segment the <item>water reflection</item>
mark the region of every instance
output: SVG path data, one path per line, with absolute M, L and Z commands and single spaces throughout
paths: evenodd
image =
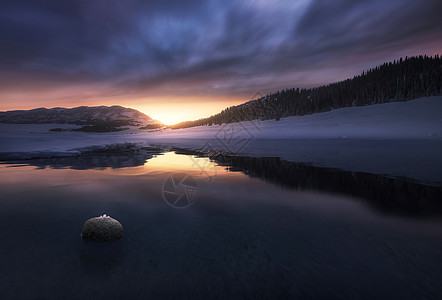
M 406 178 L 395 178 L 383 175 L 347 171 L 331 168 L 316 167 L 308 164 L 284 161 L 276 157 L 261 158 L 242 156 L 233 156 L 222 154 L 210 155 L 210 159 L 218 165 L 223 166 L 230 172 L 241 172 L 253 178 L 258 178 L 285 187 L 298 190 L 310 190 L 337 193 L 354 196 L 365 200 L 374 208 L 382 212 L 421 217 L 442 214 L 442 191 L 440 187 L 413 182 Z M 196 153 L 183 149 L 175 149 L 177 153 L 187 154 Z
M 172 172 L 183 171 L 201 175 L 210 181 L 214 179 L 221 169 L 230 172 L 240 172 L 253 178 L 257 178 L 282 187 L 298 190 L 308 190 L 349 195 L 365 200 L 370 206 L 381 212 L 418 217 L 441 215 L 442 211 L 442 191 L 440 187 L 413 182 L 405 178 L 393 178 L 388 176 L 358 172 L 353 172 L 330 168 L 316 167 L 308 164 L 285 161 L 275 157 L 259 158 L 254 157 L 205 154 L 183 149 L 176 149 L 164 153 L 162 149 L 146 147 L 142 148 L 131 148 L 120 151 L 105 150 L 101 151 L 90 151 L 74 157 L 56 157 L 32 159 L 21 159 L 3 160 L 4 163 L 34 166 L 41 169 L 48 167 L 54 169 L 67 168 L 79 170 L 96 169 L 115 175 L 136 175 L 159 172 Z

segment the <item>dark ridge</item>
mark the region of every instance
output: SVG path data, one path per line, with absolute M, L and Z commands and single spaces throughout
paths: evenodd
M 131 128 L 117 127 L 104 125 L 87 125 L 89 126 L 84 126 L 80 128 L 73 129 L 72 131 L 91 132 L 101 133 L 108 132 L 113 132 L 127 130 Z
M 80 128 L 70 128 L 66 129 L 60 128 L 55 128 L 49 129 L 49 131 L 54 132 L 67 132 L 72 131 L 87 132 L 92 133 L 90 132 L 96 133 L 100 133 L 113 132 L 127 130 L 131 128 L 119 127 L 115 127 L 111 125 L 85 125 L 87 126 L 83 126 Z

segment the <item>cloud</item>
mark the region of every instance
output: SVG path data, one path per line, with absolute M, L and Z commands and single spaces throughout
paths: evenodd
M 425 39 L 436 37 L 442 33 L 442 20 L 438 12 L 442 11 L 442 2 L 436 0 L 412 1 L 400 1 L 362 0 L 358 1 L 342 0 L 331 1 L 327 0 L 314 0 L 294 30 L 294 38 L 298 39 L 299 54 L 313 56 L 322 55 L 321 59 L 332 57 L 338 58 L 347 55 L 359 55 L 379 51 L 394 52 L 419 41 L 425 43 Z M 424 52 L 425 46 L 421 45 Z
M 332 0 L 288 1 L 179 0 L 167 1 L 118 0 L 72 1 L 44 0 L 3 0 L 0 15 L 0 78 L 7 82 L 0 93 L 0 97 L 7 100 L 9 94 L 25 90 L 31 92 L 34 86 L 50 90 L 65 87 L 67 91 L 78 90 L 84 85 L 95 98 L 119 95 L 138 98 L 148 95 L 187 97 L 194 95 L 248 96 L 258 91 L 264 92 L 297 86 L 313 86 L 345 78 L 398 55 L 409 54 L 425 54 L 441 47 L 442 19 L 438 16 L 442 8 L 442 2 L 437 0 L 394 0 L 390 1 L 372 0 Z

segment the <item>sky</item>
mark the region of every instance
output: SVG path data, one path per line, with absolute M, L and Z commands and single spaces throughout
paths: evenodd
M 120 105 L 137 109 L 166 124 L 209 116 L 229 106 L 246 102 L 258 94 L 265 94 L 286 88 L 318 86 L 346 79 L 385 62 L 407 56 L 442 54 L 442 0 L 230 0 L 119 0 L 0 0 L 0 110 L 29 109 L 39 107 L 73 107 L 83 105 Z

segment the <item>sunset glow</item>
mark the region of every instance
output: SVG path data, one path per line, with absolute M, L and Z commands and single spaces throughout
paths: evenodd
M 314 0 L 306 1 L 215 1 L 198 3 L 177 1 L 167 6 L 160 2 L 148 3 L 132 0 L 126 6 L 116 2 L 64 2 L 55 4 L 49 0 L 27 3 L 26 11 L 21 1 L 5 1 L 0 14 L 1 35 L 0 78 L 0 111 L 44 107 L 61 107 L 119 105 L 137 109 L 166 124 L 210 116 L 231 105 L 247 102 L 257 92 L 265 94 L 292 87 L 311 87 L 347 79 L 377 65 L 400 57 L 438 53 L 442 47 L 439 30 L 441 26 L 440 1 L 387 1 L 375 0 L 368 2 L 341 1 L 337 3 Z
M 154 119 L 159 121 L 166 125 L 171 125 L 188 120 L 194 120 L 207 117 L 215 114 L 221 111 L 226 107 L 242 103 L 244 100 L 237 99 L 236 101 L 230 100 L 208 101 L 204 101 L 204 99 L 192 99 L 181 101 L 174 101 L 165 99 L 156 103 L 147 102 L 147 104 L 143 104 L 142 100 L 136 101 L 132 107 L 148 115 Z
M 197 107 L 199 106 L 188 102 L 188 104 L 178 106 L 162 105 L 154 105 L 150 106 L 148 105 L 140 107 L 135 107 L 140 111 L 148 115 L 154 119 L 159 121 L 166 125 L 173 125 L 183 121 L 190 120 L 194 120 L 206 117 L 214 114 L 222 110 L 224 107 L 221 106 L 214 109 L 210 109 L 206 107 Z M 189 106 L 193 106 L 191 110 L 189 110 Z

